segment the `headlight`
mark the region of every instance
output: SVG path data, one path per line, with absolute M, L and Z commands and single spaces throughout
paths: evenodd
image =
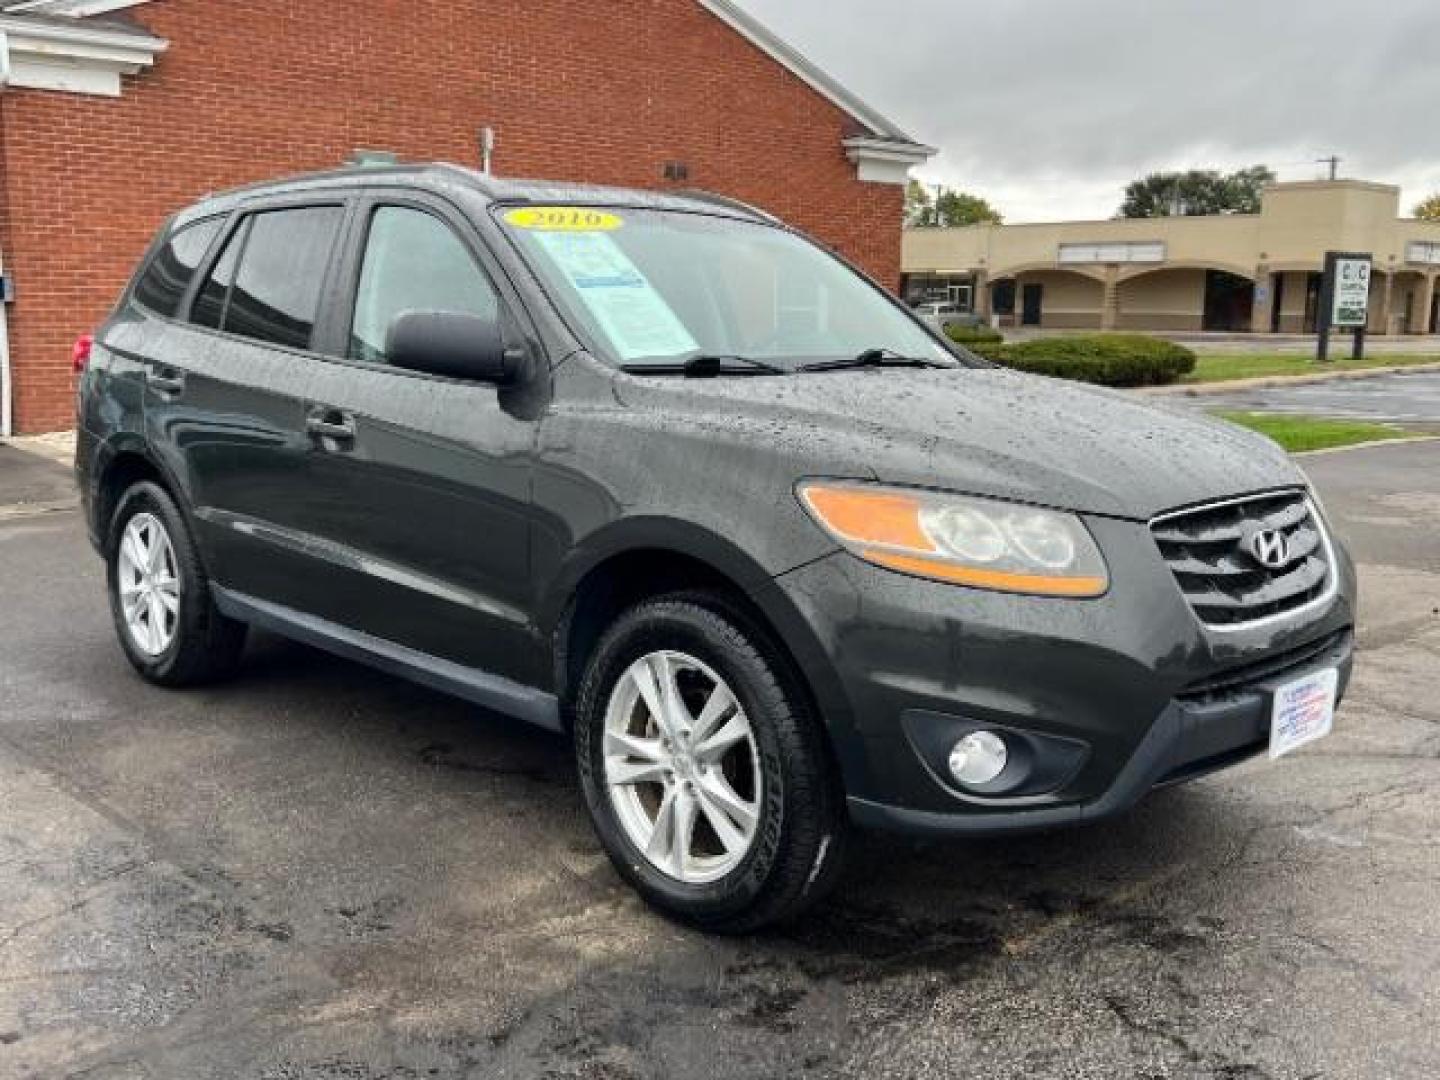
M 1084 524 L 1072 514 L 984 499 L 859 483 L 809 482 L 799 486 L 801 502 L 821 527 L 856 555 L 878 565 L 909 574 L 991 590 L 1078 598 L 1100 596 L 1109 586 L 1104 560 Z

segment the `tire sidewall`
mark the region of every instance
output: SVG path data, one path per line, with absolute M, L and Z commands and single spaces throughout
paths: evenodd
M 107 589 L 112 618 L 121 647 L 130 663 L 147 678 L 163 681 L 174 671 L 188 636 L 195 632 L 197 576 L 198 567 L 184 522 L 170 498 L 155 484 L 143 481 L 129 489 L 121 499 L 111 520 L 106 545 Z M 163 653 L 153 656 L 141 651 L 132 639 L 119 598 L 118 579 L 119 548 L 125 529 L 133 518 L 142 513 L 148 513 L 159 521 L 166 532 L 174 554 L 179 593 L 179 607 L 175 634 Z
M 788 713 L 790 705 L 778 688 L 777 676 L 732 647 L 726 633 L 737 634 L 759 653 L 759 643 L 729 617 L 688 602 L 658 602 L 623 615 L 601 643 L 582 686 L 576 717 L 576 750 L 582 787 L 596 831 L 620 874 L 668 910 L 698 922 L 727 919 L 747 909 L 763 893 L 783 845 L 787 820 L 785 763 L 774 727 L 777 709 Z M 760 821 L 750 850 L 734 870 L 713 882 L 694 885 L 681 882 L 657 869 L 634 844 L 616 816 L 605 781 L 604 728 L 610 698 L 621 675 L 641 656 L 664 649 L 688 653 L 711 667 L 730 686 L 749 719 L 759 755 L 762 784 Z

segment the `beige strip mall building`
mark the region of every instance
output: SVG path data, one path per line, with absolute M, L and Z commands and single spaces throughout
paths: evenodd
M 905 231 L 902 257 L 904 294 L 909 301 L 948 300 L 999 325 L 1064 329 L 1305 333 L 1315 331 L 1325 253 L 1334 249 L 1374 256 L 1369 332 L 1379 334 L 1437 333 L 1440 223 L 1401 218 L 1398 187 L 1351 180 L 1277 184 L 1265 190 L 1259 214 L 913 229 Z

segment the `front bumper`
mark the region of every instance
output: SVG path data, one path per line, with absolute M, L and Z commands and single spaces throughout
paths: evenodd
M 1061 600 L 986 592 L 905 577 L 840 552 L 777 579 L 818 640 L 829 671 L 808 670 L 824 709 L 856 824 L 911 832 L 971 835 L 1047 828 L 1090 821 L 1125 810 L 1156 786 L 1187 780 L 1249 757 L 1267 748 L 1272 694 L 1278 686 L 1325 667 L 1338 668 L 1342 694 L 1352 665 L 1355 580 L 1350 560 L 1336 543 L 1337 591 L 1325 606 L 1293 619 L 1219 634 L 1194 616 L 1143 524 L 1110 519 L 1087 521 L 1110 561 L 1112 589 L 1096 601 Z M 961 790 L 945 774 L 943 750 L 965 731 L 980 726 L 1004 729 L 1033 750 L 1029 782 L 989 793 Z

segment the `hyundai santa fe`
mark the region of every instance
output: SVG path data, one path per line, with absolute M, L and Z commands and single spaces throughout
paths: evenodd
M 209 196 L 166 222 L 108 320 L 77 344 L 80 484 L 121 647 L 143 678 L 173 688 L 219 679 L 235 670 L 249 626 L 262 627 L 438 688 L 572 738 L 587 811 L 617 871 L 659 910 L 703 928 L 735 932 L 796 915 L 834 883 L 851 826 L 955 837 L 1091 822 L 1129 807 L 1147 792 L 1267 752 L 1276 757 L 1327 732 L 1351 668 L 1355 573 L 1304 476 L 1273 443 L 1226 424 L 1112 392 L 1003 370 L 948 344 L 873 280 L 767 214 L 717 196 L 504 181 L 448 165 L 343 170 Z

